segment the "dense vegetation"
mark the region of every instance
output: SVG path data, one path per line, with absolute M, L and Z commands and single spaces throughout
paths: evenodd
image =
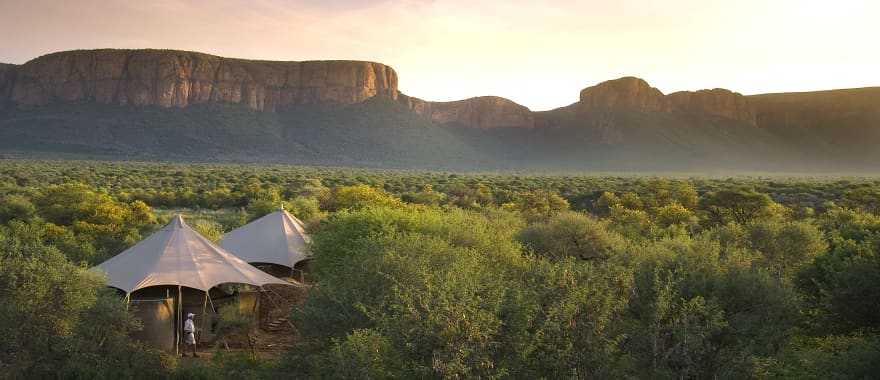
M 115 378 L 541 378 L 871 378 L 880 372 L 880 289 L 880 181 L 870 178 L 662 178 L 639 176 L 547 176 L 471 175 L 276 166 L 237 166 L 77 162 L 3 161 L 0 165 L 0 351 L 0 372 L 12 377 Z M 313 236 L 313 287 L 304 306 L 290 311 L 300 336 L 294 349 L 273 360 L 224 353 L 201 365 L 178 366 L 176 359 L 126 339 L 139 323 L 87 268 L 123 250 L 161 225 L 174 212 L 185 212 L 195 226 L 212 238 L 284 204 L 306 221 Z

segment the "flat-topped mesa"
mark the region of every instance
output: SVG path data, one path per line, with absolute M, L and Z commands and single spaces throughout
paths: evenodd
M 880 131 L 880 128 L 872 128 L 867 126 L 880 127 L 880 87 L 859 88 L 804 92 L 760 94 L 747 96 L 748 101 L 756 108 L 758 126 L 774 126 L 782 128 L 814 128 L 822 125 L 851 124 L 860 119 L 865 120 L 866 131 L 875 130 Z
M 634 77 L 624 77 L 618 79 L 606 81 L 594 86 L 583 89 L 580 93 L 580 99 L 578 103 L 578 110 L 583 112 L 600 111 L 628 111 L 651 112 L 671 112 L 670 104 L 661 91 L 651 86 L 644 80 Z
M 756 125 L 756 112 L 755 108 L 747 98 L 741 94 L 724 89 L 718 88 L 695 91 L 697 92 L 685 91 L 672 93 L 667 96 L 676 112 L 684 112 L 694 114 L 699 114 L 719 116 L 744 122 L 754 125 Z
M 416 113 L 422 115 L 439 124 L 453 124 L 482 129 L 505 128 L 532 128 L 536 125 L 533 113 L 526 107 L 504 98 L 493 96 L 476 97 L 457 101 L 441 102 L 430 102 L 412 97 L 406 97 L 402 95 L 400 100 Z
M 6 96 L 6 100 L 21 107 L 40 106 L 55 103 L 77 103 L 90 102 L 121 105 L 173 107 L 185 107 L 192 104 L 214 102 L 241 104 L 253 109 L 271 111 L 284 106 L 307 104 L 349 104 L 358 103 L 375 96 L 386 96 L 396 100 L 398 94 L 396 73 L 388 66 L 379 63 L 360 61 L 319 61 L 289 62 L 234 59 L 193 52 L 166 50 L 106 50 L 64 51 L 43 56 L 16 67 L 11 91 Z

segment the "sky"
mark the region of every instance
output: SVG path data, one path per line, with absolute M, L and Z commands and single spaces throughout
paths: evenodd
M 520 1 L 516 0 L 380 1 L 352 0 L 333 1 L 237 0 L 192 1 L 148 0 L 0 0 L 0 62 L 21 64 L 40 55 L 61 50 L 101 48 L 160 48 L 198 51 L 227 57 L 291 61 L 331 59 L 369 60 L 387 64 L 397 70 L 401 92 L 428 100 L 443 101 L 486 95 L 503 96 L 538 111 L 575 103 L 582 88 L 623 76 L 639 76 L 664 92 L 721 87 L 747 94 L 874 86 L 880 85 L 880 0 L 721 0 L 650 0 Z

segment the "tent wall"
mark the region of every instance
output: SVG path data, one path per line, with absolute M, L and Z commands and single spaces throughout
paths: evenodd
M 161 299 L 131 299 L 130 308 L 135 316 L 143 322 L 143 330 L 132 333 L 132 338 L 143 342 L 153 347 L 168 351 L 173 351 L 175 342 L 174 319 L 175 321 L 175 302 L 174 298 L 165 298 Z

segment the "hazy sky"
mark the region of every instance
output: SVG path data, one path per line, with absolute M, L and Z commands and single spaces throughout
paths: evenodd
M 641 77 L 664 92 L 722 87 L 748 94 L 880 85 L 880 1 L 876 0 L 680 0 L 534 1 L 473 0 L 431 1 L 339 1 L 227 0 L 205 1 L 135 0 L 0 0 L 0 62 L 19 63 L 52 51 L 91 48 L 163 48 L 192 50 L 230 57 L 278 60 L 348 59 L 380 61 L 397 69 L 402 92 L 430 100 L 452 100 L 481 95 L 501 95 L 539 111 L 576 102 L 580 88 L 628 74 Z

